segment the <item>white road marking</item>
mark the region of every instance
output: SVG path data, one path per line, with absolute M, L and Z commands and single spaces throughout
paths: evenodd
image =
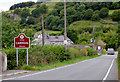
M 113 59 L 111 64 L 104 78 L 103 77 L 103 81 L 106 80 L 110 72 L 114 62 L 114 59 Z
M 5 79 L 2 80 L 10 80 L 22 78 L 30 76 L 39 74 L 52 71 L 59 69 L 65 68 L 68 67 L 81 63 L 88 61 L 94 60 L 95 59 L 99 57 L 96 57 L 96 58 L 85 60 L 84 60 L 80 62 L 68 65 L 62 66 L 60 67 L 47 70 L 38 72 L 37 73 L 29 74 L 24 76 L 16 77 Z M 102 57 L 101 55 L 100 57 Z

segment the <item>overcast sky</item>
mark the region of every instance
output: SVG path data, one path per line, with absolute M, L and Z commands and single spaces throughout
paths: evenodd
M 2 11 L 5 11 L 9 10 L 10 6 L 11 6 L 17 3 L 23 2 L 32 1 L 36 2 L 38 0 L 0 0 L 0 13 L 2 9 Z

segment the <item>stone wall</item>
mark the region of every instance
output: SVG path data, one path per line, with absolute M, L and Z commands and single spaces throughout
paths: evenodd
M 0 53 L 0 72 L 3 72 L 7 70 L 7 55 L 4 53 Z

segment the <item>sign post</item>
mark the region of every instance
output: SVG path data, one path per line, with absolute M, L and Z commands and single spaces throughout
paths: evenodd
M 14 46 L 16 49 L 16 62 L 18 67 L 18 49 L 27 49 L 27 66 L 28 64 L 28 50 L 30 47 L 30 38 L 29 37 L 25 37 L 27 36 L 23 33 L 22 33 L 17 36 L 19 37 L 15 37 L 14 40 Z
M 16 49 L 16 56 L 17 68 L 18 66 L 18 49 Z
M 28 47 L 27 49 L 27 66 L 28 64 Z

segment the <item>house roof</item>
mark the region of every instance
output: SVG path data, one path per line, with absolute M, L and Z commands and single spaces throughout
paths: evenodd
M 51 42 L 63 42 L 64 40 L 64 36 L 49 36 L 50 43 Z M 67 40 L 70 40 L 68 37 Z
M 98 40 L 97 45 L 99 46 L 103 46 L 101 47 L 105 46 L 105 44 L 102 40 Z

